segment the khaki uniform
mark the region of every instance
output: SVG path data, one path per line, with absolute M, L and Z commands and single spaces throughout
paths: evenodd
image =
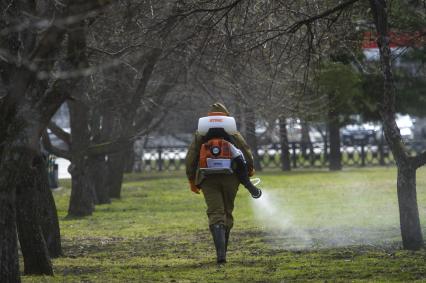
M 238 189 L 239 181 L 236 175 L 234 174 L 229 175 L 223 174 L 204 176 L 200 171 L 198 165 L 200 148 L 203 142 L 203 138 L 200 134 L 195 133 L 192 143 L 189 147 L 186 159 L 186 173 L 189 180 L 193 180 L 196 186 L 201 187 L 207 206 L 207 213 L 209 220 L 209 225 L 218 224 L 223 224 L 230 229 L 233 225 L 233 218 L 232 214 L 234 206 L 234 202 Z M 232 136 L 235 142 L 235 146 L 242 151 L 243 154 L 249 168 L 253 169 L 253 156 L 247 144 L 241 134 L 238 133 Z
M 237 177 L 233 174 L 229 175 L 223 174 L 219 174 L 213 177 L 211 176 L 205 179 L 201 186 L 202 190 L 207 206 L 207 211 L 206 211 L 209 221 L 209 225 L 219 224 L 223 224 L 230 229 L 233 227 L 233 217 L 232 213 L 234 208 L 234 202 L 238 189 L 240 183 Z

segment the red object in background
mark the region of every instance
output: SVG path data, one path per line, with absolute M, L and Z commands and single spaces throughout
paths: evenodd
M 390 40 L 390 48 L 405 47 L 416 47 L 418 48 L 426 46 L 426 30 L 421 32 L 420 31 L 414 32 L 389 32 Z M 364 32 L 364 35 L 362 43 L 362 48 L 367 49 L 378 48 L 377 42 L 377 38 L 376 33 L 370 32 Z

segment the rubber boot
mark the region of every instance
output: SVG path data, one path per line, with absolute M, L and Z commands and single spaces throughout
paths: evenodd
M 262 191 L 251 183 L 250 179 L 248 175 L 248 168 L 246 163 L 243 157 L 239 156 L 233 159 L 237 166 L 236 173 L 236 174 L 240 182 L 250 193 L 253 198 L 258 198 L 262 195 Z
M 227 252 L 228 244 L 229 240 L 230 232 L 231 229 L 227 226 L 225 226 L 225 252 Z
M 218 264 L 222 263 L 226 263 L 226 232 L 225 225 L 221 224 L 212 224 L 214 225 L 210 225 L 210 229 L 214 242 L 216 250 L 217 256 L 217 262 Z

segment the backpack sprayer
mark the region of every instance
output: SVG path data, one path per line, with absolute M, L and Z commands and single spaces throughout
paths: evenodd
M 201 146 L 199 163 L 201 172 L 205 175 L 220 174 L 230 174 L 235 173 L 232 169 L 231 160 L 236 164 L 235 172 L 241 183 L 250 193 L 253 198 L 260 198 L 263 192 L 255 186 L 261 182 L 259 178 L 253 179 L 254 185 L 251 181 L 248 175 L 248 168 L 247 163 L 241 150 L 236 147 L 231 141 L 233 135 L 237 133 L 236 123 L 234 117 L 214 115 L 214 116 L 203 117 L 199 119 L 198 128 L 198 133 L 205 137 L 205 139 L 208 141 Z

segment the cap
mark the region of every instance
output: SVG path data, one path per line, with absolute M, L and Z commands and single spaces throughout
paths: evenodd
M 225 105 L 219 102 L 212 104 L 210 108 L 210 111 L 208 112 L 220 112 L 226 114 L 226 116 L 230 116 L 230 111 L 229 113 L 228 109 L 224 106 Z

